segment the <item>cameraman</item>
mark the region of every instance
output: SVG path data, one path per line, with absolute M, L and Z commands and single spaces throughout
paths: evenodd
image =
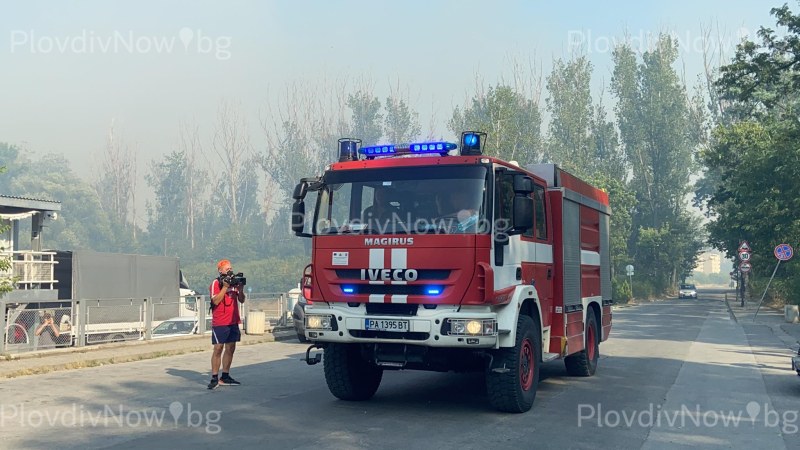
M 210 288 L 212 315 L 212 337 L 213 351 L 211 360 L 212 372 L 212 378 L 207 389 L 214 389 L 219 385 L 240 385 L 240 383 L 232 378 L 229 373 L 236 344 L 240 339 L 240 331 L 239 326 L 241 322 L 239 310 L 239 303 L 245 302 L 245 296 L 242 285 L 238 283 L 229 260 L 223 259 L 216 265 L 220 276 L 212 281 Z M 220 365 L 222 363 L 222 375 L 218 377 Z

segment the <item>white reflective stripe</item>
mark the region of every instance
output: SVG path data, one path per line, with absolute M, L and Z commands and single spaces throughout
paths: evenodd
M 370 294 L 369 297 L 369 302 L 372 303 L 384 303 L 384 298 L 385 298 L 384 294 Z
M 391 268 L 396 269 L 407 269 L 407 249 L 403 248 L 396 248 L 391 250 Z
M 392 295 L 391 298 L 391 303 L 403 304 L 407 303 L 407 295 Z
M 582 250 L 581 253 L 581 264 L 584 265 L 600 266 L 601 264 L 600 258 L 600 254 L 597 252 Z
M 369 249 L 369 269 L 384 269 L 384 263 L 385 249 Z M 371 280 L 368 284 L 375 285 L 381 285 L 385 283 L 380 280 Z
M 396 248 L 391 250 L 391 269 L 407 269 L 407 249 L 403 248 Z M 390 284 L 399 285 L 405 285 L 408 283 L 405 281 L 391 281 Z
M 380 269 L 384 268 L 384 249 L 369 249 L 369 268 L 374 269 Z

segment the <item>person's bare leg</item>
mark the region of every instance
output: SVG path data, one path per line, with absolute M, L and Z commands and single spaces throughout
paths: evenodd
M 222 361 L 223 350 L 226 344 L 214 344 L 213 349 L 211 360 L 211 372 L 212 376 L 217 375 L 219 371 L 220 365 Z M 230 362 L 227 364 L 230 365 Z
M 235 351 L 236 346 L 236 342 L 225 343 L 224 346 L 225 350 L 222 359 L 222 373 L 229 373 L 232 362 L 233 355 Z

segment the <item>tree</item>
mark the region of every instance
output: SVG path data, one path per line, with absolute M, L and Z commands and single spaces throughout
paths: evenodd
M 702 141 L 703 116 L 696 101 L 689 98 L 685 85 L 673 67 L 678 57 L 677 42 L 667 35 L 660 35 L 655 49 L 644 53 L 640 64 L 628 43 L 616 47 L 613 53 L 615 65 L 612 80 L 612 91 L 617 98 L 617 121 L 621 139 L 632 168 L 631 186 L 636 196 L 631 241 L 637 266 L 641 268 L 646 266 L 652 269 L 651 278 L 656 292 L 675 286 L 684 268 L 696 258 L 690 251 L 668 253 L 664 239 L 676 239 L 687 244 L 687 249 L 700 248 L 700 235 L 696 222 L 687 218 L 686 196 L 690 191 L 689 177 L 695 170 L 693 154 Z
M 0 299 L 6 293 L 13 290 L 13 278 L 5 275 L 0 275 Z M 10 273 L 12 267 L 11 258 L 10 256 L 2 256 L 0 259 L 0 274 Z M 9 225 L 0 223 L 0 234 L 7 232 L 10 226 Z M 4 166 L 0 166 L 0 175 L 4 174 L 8 169 Z M 8 250 L 0 248 L 0 251 Z M 7 149 L 9 146 L 5 145 Z
M 594 168 L 594 152 L 597 148 L 593 145 L 592 132 L 593 109 L 590 86 L 592 67 L 584 55 L 565 62 L 560 59 L 554 61 L 553 69 L 546 83 L 549 94 L 546 100 L 547 109 L 551 116 L 548 131 L 547 146 L 545 150 L 545 160 L 556 162 L 568 171 L 583 177 Z
M 187 201 L 188 183 L 189 179 L 185 153 L 181 151 L 174 151 L 165 157 L 151 162 L 150 171 L 146 176 L 147 183 L 153 189 L 155 196 L 154 203 L 148 202 L 148 236 L 151 243 L 162 244 L 163 254 L 175 254 L 179 243 L 185 239 L 184 233 L 186 228 L 187 215 L 185 215 Z
M 101 156 L 101 166 L 95 182 L 95 189 L 103 207 L 112 223 L 112 230 L 116 236 L 116 242 L 120 243 L 120 248 L 131 249 L 135 247 L 136 235 L 135 210 L 136 172 L 136 151 L 131 149 L 116 133 L 114 121 L 112 121 L 107 138 L 106 146 Z
M 348 96 L 347 105 L 352 112 L 351 119 L 352 120 L 350 137 L 361 139 L 364 145 L 373 145 L 379 142 L 383 135 L 383 131 L 382 122 L 383 116 L 380 112 L 381 108 L 381 104 L 377 97 L 373 95 L 371 86 L 367 85 Z
M 709 214 L 712 219 L 708 226 L 712 244 L 733 258 L 741 240 L 747 240 L 753 249 L 752 264 L 754 281 L 770 276 L 774 259 L 771 253 L 775 245 L 785 242 L 796 243 L 800 238 L 800 223 L 796 219 L 800 201 L 800 148 L 797 144 L 800 132 L 797 116 L 800 109 L 800 15 L 796 15 L 785 5 L 770 10 L 782 32 L 763 27 L 757 33 L 760 42 L 748 40 L 741 43 L 730 63 L 720 69 L 721 75 L 716 84 L 730 120 L 719 122 L 713 133 L 712 143 L 701 155 L 702 161 L 713 171 L 719 175 L 704 193 Z M 790 299 L 800 288 L 800 270 L 794 264 L 785 264 L 777 273 L 773 285 L 778 296 Z
M 403 96 L 400 92 L 399 86 L 392 90 L 392 95 L 386 99 L 385 107 L 386 113 L 384 127 L 386 139 L 390 143 L 408 143 L 415 139 L 421 132 L 418 113 L 410 109 L 408 105 L 407 96 Z
M 504 84 L 500 84 L 484 89 L 480 84 L 473 98 L 464 106 L 455 108 L 447 125 L 454 134 L 459 135 L 464 131 L 482 131 L 488 134 L 485 144 L 484 153 L 491 156 L 496 156 L 506 160 L 520 160 L 524 164 L 539 162 L 542 157 L 541 132 L 541 116 L 538 105 L 538 99 L 526 96 L 523 91 Z
M 241 115 L 240 106 L 227 103 L 223 101 L 219 106 L 212 147 L 217 156 L 217 162 L 211 167 L 212 174 L 223 174 L 219 179 L 219 201 L 216 205 L 221 206 L 227 220 L 234 224 L 242 222 L 254 206 L 247 201 L 252 201 L 253 197 L 246 194 L 257 190 L 257 178 L 247 176 L 252 170 L 255 160 L 245 119 Z M 240 196 L 245 193 L 245 197 Z

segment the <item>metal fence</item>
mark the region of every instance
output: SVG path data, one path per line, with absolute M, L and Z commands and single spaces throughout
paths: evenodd
M 0 301 L 0 330 L 4 330 L 0 348 L 0 354 L 12 354 L 66 347 L 135 340 L 149 340 L 204 333 L 210 331 L 211 321 L 210 300 L 208 296 L 186 297 L 101 299 L 49 302 L 30 300 Z M 257 314 L 252 317 L 264 317 L 266 321 L 262 329 L 268 330 L 274 326 L 286 326 L 291 324 L 291 306 L 289 296 L 284 293 L 252 293 L 241 307 L 240 312 L 244 327 L 248 329 L 247 320 L 250 312 L 263 311 L 264 315 Z

